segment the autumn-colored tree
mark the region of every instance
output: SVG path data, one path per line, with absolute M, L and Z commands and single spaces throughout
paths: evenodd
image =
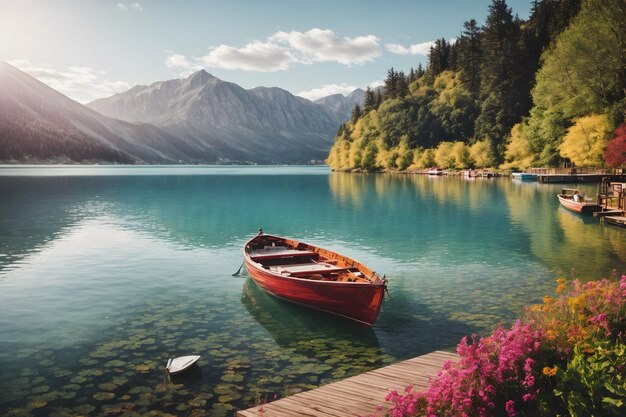
M 439 144 L 435 151 L 434 158 L 437 165 L 442 168 L 453 168 L 455 163 L 455 158 L 453 152 L 453 142 L 444 141 Z
M 469 168 L 470 164 L 470 157 L 469 150 L 467 146 L 464 142 L 454 142 L 452 149 L 452 154 L 454 158 L 454 168 L 459 169 L 464 169 Z
M 591 115 L 589 116 L 581 117 L 574 120 L 575 124 L 569 128 L 559 148 L 560 154 L 565 158 L 569 158 L 576 166 L 598 166 L 603 164 L 603 155 L 606 149 L 610 133 L 609 122 L 606 115 Z
M 478 141 L 472 145 L 469 150 L 470 158 L 476 168 L 480 168 L 493 167 L 495 164 L 495 157 L 493 154 L 490 143 L 486 141 Z
M 413 165 L 411 165 L 411 169 L 424 169 L 432 167 L 436 164 L 434 157 L 434 150 L 429 148 L 429 149 L 420 150 L 416 150 L 414 153 Z
M 626 165 L 626 123 L 624 123 L 614 131 L 614 137 L 608 142 L 606 150 L 604 154 L 604 162 L 610 167 L 615 168 Z
M 524 126 L 522 123 L 518 123 L 511 129 L 511 136 L 505 152 L 505 162 L 500 168 L 506 169 L 515 168 L 524 169 L 533 165 L 534 155 L 531 148 L 529 139 L 524 130 Z

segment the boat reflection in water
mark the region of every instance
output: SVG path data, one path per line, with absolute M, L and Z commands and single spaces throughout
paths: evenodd
M 309 356 L 318 356 L 320 347 L 324 349 L 326 354 L 331 353 L 327 349 L 340 351 L 367 352 L 368 357 L 377 362 L 376 358 L 382 355 L 377 337 L 372 327 L 349 320 L 340 318 L 332 314 L 306 308 L 271 296 L 258 287 L 252 279 L 248 278 L 243 286 L 241 301 L 252 317 L 268 332 L 278 345 L 284 348 L 295 348 L 297 353 Z

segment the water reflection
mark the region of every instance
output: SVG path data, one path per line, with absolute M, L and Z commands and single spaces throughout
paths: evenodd
M 377 237 L 377 248 L 385 255 L 414 260 L 423 259 L 440 259 L 442 253 L 453 256 L 445 262 L 463 263 L 476 261 L 490 254 L 509 257 L 505 249 L 526 252 L 544 263 L 554 274 L 569 276 L 574 266 L 582 279 L 593 279 L 611 274 L 614 269 L 620 272 L 626 271 L 626 233 L 618 228 L 605 228 L 594 218 L 578 220 L 577 215 L 561 211 L 555 196 L 562 186 L 514 181 L 507 178 L 468 182 L 458 177 L 442 178 L 414 175 L 350 175 L 334 173 L 328 176 L 329 188 L 339 205 L 351 209 L 352 217 L 346 223 L 367 225 L 367 230 Z M 580 184 L 579 188 L 591 196 L 596 192 L 596 185 Z M 377 219 L 370 223 L 365 219 Z
M 616 228 L 605 227 L 595 218 L 570 212 L 559 205 L 555 193 L 562 187 L 558 185 L 548 185 L 533 183 L 511 182 L 502 184 L 510 212 L 511 222 L 521 225 L 528 234 L 530 246 L 533 255 L 542 260 L 555 274 L 570 277 L 574 274 L 581 279 L 586 280 L 597 279 L 603 276 L 610 276 L 614 270 L 621 272 L 626 270 L 626 234 Z M 594 190 L 594 186 L 586 185 L 584 191 L 592 196 Z
M 241 302 L 250 314 L 272 337 L 279 346 L 290 348 L 295 348 L 297 353 L 309 356 L 319 354 L 315 350 L 303 349 L 313 339 L 324 339 L 345 341 L 351 348 L 358 347 L 368 347 L 370 354 L 381 356 L 380 347 L 375 333 L 371 327 L 363 325 L 325 313 L 292 304 L 275 298 L 260 289 L 249 277 L 244 283 L 242 293 Z

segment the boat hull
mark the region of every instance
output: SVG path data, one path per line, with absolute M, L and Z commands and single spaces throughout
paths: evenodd
M 341 283 L 314 281 L 303 279 L 281 277 L 271 273 L 262 271 L 253 266 L 246 264 L 249 275 L 258 286 L 270 294 L 285 300 L 341 316 L 371 325 L 375 322 L 382 304 L 384 293 L 384 284 L 350 283 Z
M 288 301 L 351 319 L 369 325 L 374 323 L 379 313 L 383 301 L 386 284 L 386 280 L 378 280 L 378 282 L 343 282 L 316 280 L 291 276 L 284 276 L 266 269 L 253 260 L 244 247 L 245 265 L 249 275 L 258 286 L 269 294 Z M 335 254 L 343 260 L 356 266 L 361 266 L 361 264 L 348 258 Z M 365 274 L 375 274 L 364 266 L 360 270 Z M 308 250 L 316 250 L 314 246 L 305 244 Z M 327 254 L 331 252 L 321 249 Z
M 594 203 L 576 202 L 569 198 L 564 198 L 562 194 L 558 194 L 557 196 L 560 204 L 565 208 L 571 211 L 582 214 L 589 215 L 597 211 L 601 211 L 601 207 Z

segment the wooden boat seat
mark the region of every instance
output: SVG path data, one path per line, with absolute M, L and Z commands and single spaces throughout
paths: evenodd
M 304 263 L 302 264 L 296 264 L 277 266 L 273 266 L 269 269 L 283 274 L 287 273 L 295 276 L 324 273 L 337 272 L 346 270 L 346 268 L 339 267 L 325 263 Z
M 251 258 L 255 261 L 273 259 L 281 259 L 297 257 L 316 257 L 317 253 L 309 251 L 298 250 L 282 246 L 268 246 L 262 249 L 254 249 L 249 252 Z

